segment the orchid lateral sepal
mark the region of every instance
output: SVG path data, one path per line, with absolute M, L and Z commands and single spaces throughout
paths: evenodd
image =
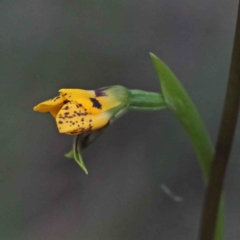
M 88 174 L 88 172 L 83 160 L 81 155 L 81 151 L 80 147 L 79 140 L 81 136 L 80 135 L 76 135 L 78 136 L 75 136 L 75 138 L 73 146 L 73 153 L 74 159 L 79 166 L 83 169 L 86 174 Z

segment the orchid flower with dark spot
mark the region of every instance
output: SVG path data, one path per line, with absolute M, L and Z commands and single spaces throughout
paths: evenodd
M 103 131 L 108 125 L 112 123 L 118 118 L 127 112 L 129 105 L 131 96 L 131 92 L 123 86 L 113 86 L 111 87 L 106 87 L 93 90 L 69 89 L 61 89 L 59 96 L 41 103 L 34 107 L 34 111 L 47 113 L 48 111 L 55 118 L 58 129 L 60 133 L 64 133 L 70 135 L 77 135 L 74 141 L 73 150 L 69 153 L 66 156 L 74 159 L 85 172 L 88 173 L 81 156 L 81 151 L 90 145 Z
M 105 87 L 94 90 L 68 89 L 61 89 L 59 96 L 41 103 L 34 107 L 34 111 L 49 113 L 55 118 L 57 127 L 60 133 L 71 135 L 77 135 L 74 140 L 73 150 L 65 155 L 70 158 L 74 158 L 80 167 L 87 173 L 87 171 L 80 153 L 91 144 L 96 138 L 100 136 L 105 129 L 129 110 L 150 111 L 160 110 L 166 107 L 165 102 L 159 93 L 151 93 L 139 90 L 128 90 L 127 88 L 120 86 L 112 86 L 110 87 Z
M 130 94 L 129 90 L 121 86 L 112 86 L 90 91 L 77 89 L 60 89 L 60 95 L 52 99 L 43 102 L 34 107 L 34 111 L 43 112 L 47 112 L 51 113 L 56 120 L 57 127 L 60 133 L 64 133 L 70 135 L 76 135 L 89 132 L 94 131 L 103 127 L 107 125 L 114 116 L 120 111 L 124 109 L 127 110 L 129 104 Z

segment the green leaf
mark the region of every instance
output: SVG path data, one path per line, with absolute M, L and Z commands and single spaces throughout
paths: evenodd
M 151 53 L 151 57 L 159 78 L 164 98 L 167 105 L 183 126 L 187 133 L 193 144 L 200 162 L 204 176 L 205 180 L 209 179 L 208 178 L 214 151 L 214 149 L 205 127 L 196 108 L 191 100 L 189 96 L 179 81 L 170 69 L 155 55 Z
M 191 99 L 177 78 L 174 74 L 168 67 L 165 63 L 152 53 L 150 53 L 151 58 L 159 79 L 161 85 L 162 91 L 165 101 L 168 107 L 182 125 L 191 141 L 198 157 L 205 181 L 206 182 L 208 181 L 210 173 L 211 165 L 214 153 L 214 149 L 206 129 L 196 108 Z M 223 226 L 224 214 L 223 210 L 224 206 L 223 200 L 222 198 L 222 203 L 219 209 L 218 220 L 217 228 L 216 229 L 215 240 L 223 240 Z

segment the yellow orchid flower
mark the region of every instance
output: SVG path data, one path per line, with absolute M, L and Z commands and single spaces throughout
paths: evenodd
M 64 133 L 70 135 L 76 135 L 96 130 L 102 128 L 122 110 L 126 110 L 129 104 L 130 94 L 129 90 L 121 86 L 114 86 L 110 87 L 106 87 L 94 90 L 68 89 L 63 89 L 59 90 L 60 94 L 56 97 L 52 99 L 43 102 L 34 107 L 34 111 L 43 112 L 50 112 L 56 120 L 57 126 L 60 133 Z
M 47 113 L 48 111 L 55 118 L 58 129 L 60 133 L 64 133 L 70 135 L 75 135 L 73 146 L 72 150 L 64 155 L 69 158 L 73 158 L 80 167 L 88 174 L 88 172 L 81 155 L 82 151 L 86 148 L 102 134 L 109 124 L 111 124 L 129 110 L 140 111 L 154 111 L 166 108 L 165 102 L 161 95 L 157 93 L 153 93 L 139 90 L 128 90 L 127 88 L 120 86 L 113 86 L 109 87 L 105 87 L 94 90 L 70 89 L 63 89 L 59 90 L 59 96 L 41 103 L 34 107 L 34 111 Z

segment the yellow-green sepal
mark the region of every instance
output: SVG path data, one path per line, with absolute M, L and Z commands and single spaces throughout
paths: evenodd
M 88 171 L 84 163 L 83 159 L 81 155 L 81 149 L 80 145 L 79 140 L 81 137 L 80 135 L 76 135 L 78 136 L 76 137 L 73 145 L 73 155 L 74 159 L 78 165 L 82 168 L 85 173 L 88 174 Z M 68 154 L 71 155 L 72 153 Z
M 73 150 L 70 150 L 69 152 L 64 155 L 66 157 L 72 159 L 74 158 L 74 155 Z

